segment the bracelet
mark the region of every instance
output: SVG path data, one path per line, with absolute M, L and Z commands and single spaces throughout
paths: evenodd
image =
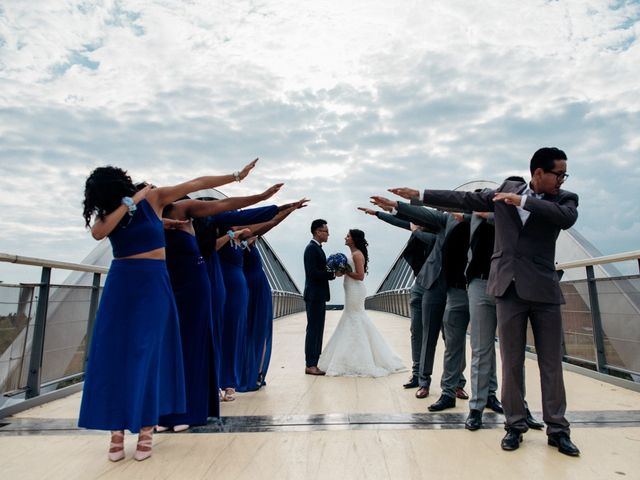
M 235 181 L 240 182 L 241 180 L 240 176 L 240 172 L 239 171 L 235 171 L 233 172 L 233 176 L 235 180 Z
M 128 213 L 129 215 L 133 215 L 137 208 L 137 207 L 132 197 L 128 197 L 126 196 L 121 199 L 121 204 L 125 205 L 128 209 Z
M 229 230 L 228 229 L 227 234 L 230 238 L 230 239 L 234 239 L 235 237 L 235 232 L 233 230 Z

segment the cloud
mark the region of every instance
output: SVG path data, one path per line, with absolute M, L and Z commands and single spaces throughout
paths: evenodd
M 316 216 L 329 219 L 332 234 L 328 249 L 338 251 L 348 228 L 359 227 L 366 231 L 371 247 L 370 291 L 379 284 L 408 235 L 354 209 L 391 186 L 452 188 L 475 178 L 498 181 L 511 174 L 528 175 L 528 159 L 539 146 L 554 145 L 567 151 L 571 177 L 565 186 L 581 195 L 579 230 L 604 252 L 636 249 L 639 212 L 637 201 L 640 108 L 637 81 L 640 48 L 637 38 L 640 5 L 630 2 L 592 1 L 584 4 L 566 1 L 507 4 L 500 2 L 437 1 L 399 7 L 382 1 L 326 2 L 304 5 L 288 0 L 258 4 L 244 1 L 229 3 L 120 0 L 2 5 L 0 22 L 0 250 L 79 262 L 94 244 L 82 227 L 81 206 L 84 178 L 96 165 L 113 164 L 128 169 L 133 177 L 167 185 L 200 175 L 231 172 L 259 155 L 260 165 L 247 181 L 221 189 L 229 194 L 255 193 L 280 180 L 287 183 L 276 202 L 310 196 L 313 202 L 268 236 L 299 285 L 303 283 L 300 255 L 307 241 L 309 224 Z

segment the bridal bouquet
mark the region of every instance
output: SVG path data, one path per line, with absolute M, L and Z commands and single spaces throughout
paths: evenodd
M 352 270 L 345 255 L 341 253 L 336 253 L 329 256 L 327 260 L 327 270 L 340 273 L 351 272 Z

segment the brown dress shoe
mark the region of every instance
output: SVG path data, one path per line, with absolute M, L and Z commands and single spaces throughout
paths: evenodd
M 305 374 L 312 375 L 320 376 L 325 375 L 325 372 L 321 370 L 316 366 L 312 366 L 314 367 L 306 367 L 305 370 Z
M 470 399 L 469 398 L 469 396 L 465 390 L 461 387 L 457 387 L 455 391 L 455 394 L 456 398 L 466 400 Z
M 429 387 L 420 387 L 415 394 L 416 398 L 423 399 L 421 398 L 426 398 L 429 394 Z

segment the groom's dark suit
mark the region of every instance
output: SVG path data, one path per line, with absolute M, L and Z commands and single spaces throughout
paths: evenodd
M 487 291 L 496 296 L 498 325 L 502 363 L 502 396 L 507 428 L 523 432 L 527 430 L 523 388 L 523 370 L 527 320 L 531 321 L 541 378 L 544 422 L 548 425 L 547 433 L 569 432 L 569 424 L 565 417 L 566 401 L 562 369 L 562 331 L 560 305 L 564 302 L 555 268 L 555 246 L 560 230 L 570 228 L 577 219 L 578 195 L 561 189 L 557 195 L 546 194 L 540 198 L 529 194 L 523 208 L 529 215 L 524 224 L 516 207 L 501 201 L 493 202 L 495 191 L 467 192 L 424 190 L 423 203 L 447 207 L 460 207 L 469 211 L 495 211 L 495 240 Z M 522 195 L 528 187 L 526 183 L 518 181 L 505 181 L 496 191 Z
M 305 358 L 307 367 L 316 367 L 322 348 L 326 303 L 330 298 L 329 280 L 335 278 L 334 272 L 327 272 L 325 254 L 320 244 L 312 239 L 307 246 L 304 253 L 305 281 L 304 295 L 307 317 L 307 325 L 305 343 Z

